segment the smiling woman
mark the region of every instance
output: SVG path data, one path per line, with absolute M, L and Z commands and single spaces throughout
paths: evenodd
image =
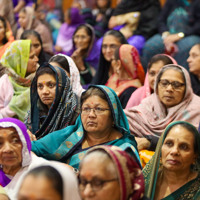
M 39 156 L 43 156 L 48 159 L 54 160 L 58 160 L 65 163 L 77 168 L 85 153 L 92 147 L 100 144 L 118 146 L 123 150 L 125 150 L 133 156 L 139 162 L 139 156 L 137 150 L 136 143 L 134 137 L 130 134 L 126 117 L 123 111 L 119 100 L 115 92 L 111 89 L 105 86 L 90 86 L 86 92 L 82 94 L 81 101 L 81 115 L 77 119 L 75 125 L 67 127 L 61 130 L 51 133 L 37 141 L 32 141 L 32 151 L 36 153 Z
M 186 200 L 191 199 L 197 200 L 200 196 L 200 145 L 200 137 L 198 132 L 196 128 L 192 125 L 186 122 L 182 121 L 178 121 L 168 125 L 161 137 L 158 143 L 155 154 L 148 164 L 145 167 L 143 171 L 145 179 L 145 184 L 146 188 L 145 192 L 147 196 L 151 199 L 164 199 L 169 200 L 173 199 L 175 200 L 182 199 Z

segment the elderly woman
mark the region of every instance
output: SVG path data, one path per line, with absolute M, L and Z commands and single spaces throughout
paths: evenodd
M 181 121 L 170 123 L 167 127 L 160 138 L 157 146 L 156 151 L 153 157 L 143 170 L 145 181 L 145 195 L 151 199 L 176 200 L 180 199 L 189 200 L 189 199 L 196 200 L 200 198 L 200 136 L 196 128 L 191 124 L 187 122 Z
M 129 122 L 131 133 L 136 136 L 141 138 L 138 139 L 139 150 L 149 148 L 150 142 L 154 150 L 158 139 L 166 127 L 169 123 L 174 121 L 181 120 L 189 122 L 197 128 L 200 120 L 200 97 L 196 96 L 193 92 L 191 87 L 190 78 L 188 72 L 182 67 L 178 65 L 171 64 L 163 67 L 160 71 L 157 77 L 154 87 L 154 93 L 150 96 L 144 99 L 140 105 L 129 109 L 125 111 Z
M 81 162 L 80 166 L 79 183 L 79 188 L 81 196 L 83 200 L 88 199 L 111 200 L 137 200 L 144 199 L 144 180 L 142 172 L 140 167 L 135 159 L 125 152 L 121 150 L 117 147 L 105 146 L 97 146 L 99 147 L 94 147 L 90 150 L 86 154 Z M 90 186 L 89 188 L 88 183 Z
M 20 121 L 16 119 L 10 118 L 5 118 L 0 120 L 0 139 L 1 143 L 0 150 L 0 185 L 2 185 L 11 199 L 15 197 L 17 190 L 17 185 L 19 178 L 23 176 L 23 174 L 29 170 L 33 167 L 39 165 L 43 163 L 47 163 L 49 162 L 30 153 L 31 149 L 31 142 L 28 134 L 26 130 L 26 126 Z
M 86 92 L 82 94 L 81 101 L 81 114 L 78 118 L 75 125 L 67 127 L 66 128 L 49 134 L 45 137 L 37 141 L 32 141 L 32 151 L 38 155 L 53 160 L 58 160 L 66 163 L 78 169 L 80 162 L 87 150 L 96 145 L 102 144 L 109 145 L 119 146 L 123 150 L 125 150 L 138 158 L 138 154 L 136 144 L 134 137 L 130 134 L 127 120 L 125 115 L 123 111 L 119 100 L 117 96 L 113 90 L 105 86 L 91 86 Z
M 123 108 L 125 108 L 128 101 L 133 92 L 138 88 L 142 86 L 144 82 L 145 74 L 141 63 L 140 60 L 138 52 L 136 48 L 132 46 L 127 44 L 123 44 L 118 48 L 116 49 L 113 61 L 112 62 L 112 66 L 114 73 L 108 80 L 106 84 L 107 86 L 111 88 L 115 91 L 119 98 Z
M 78 98 L 72 90 L 69 78 L 66 73 L 62 68 L 56 66 L 54 67 L 47 63 L 38 69 L 34 78 L 31 85 L 31 108 L 25 121 L 27 127 L 38 139 L 54 131 L 59 130 L 75 123 L 76 119 L 80 112 Z
M 97 69 L 98 60 L 99 54 L 96 50 L 95 40 L 95 36 L 93 28 L 88 24 L 82 24 L 77 27 L 73 35 L 73 47 L 69 54 L 74 61 L 79 70 L 81 77 L 81 83 L 84 84 L 89 84 L 92 80 L 93 76 L 95 73 Z
M 17 40 L 12 43 L 7 49 L 0 61 L 3 66 L 0 67 L 0 118 L 11 117 L 19 118 L 22 122 L 30 106 L 30 88 L 31 82 L 35 74 L 38 59 L 35 53 L 31 48 L 31 40 Z
M 72 58 L 63 54 L 57 54 L 50 58 L 49 63 L 53 66 L 57 66 L 63 68 L 67 73 L 68 77 L 70 77 L 70 84 L 71 82 L 73 92 L 74 92 L 79 98 L 84 90 L 81 85 L 80 80 L 80 74 L 78 69 Z
M 126 109 L 139 105 L 143 99 L 151 95 L 154 91 L 154 85 L 156 77 L 158 73 L 162 67 L 168 64 L 177 64 L 175 60 L 172 57 L 165 54 L 159 54 L 152 57 L 148 65 L 147 71 L 148 71 L 145 78 L 144 85 L 133 92 L 127 104 Z
M 32 199 L 37 199 L 60 200 L 80 200 L 80 196 L 79 196 L 77 180 L 75 175 L 71 169 L 64 165 L 59 163 L 53 163 L 46 165 L 37 167 L 28 172 L 24 178 L 19 188 L 18 194 L 17 195 L 17 200 Z
M 193 90 L 196 95 L 200 96 L 200 42 L 199 44 L 195 44 L 191 49 L 189 53 L 189 56 L 187 60 L 189 67 L 190 74 L 192 86 Z

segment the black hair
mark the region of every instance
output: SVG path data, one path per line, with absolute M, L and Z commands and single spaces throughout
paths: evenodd
M 0 16 L 0 21 L 2 21 L 5 31 L 4 38 L 2 39 L 2 43 L 5 44 L 9 41 L 8 40 L 6 36 L 6 33 L 7 25 L 6 21 L 4 17 Z
M 158 54 L 158 55 L 153 56 L 150 61 L 148 65 L 148 70 L 150 70 L 150 69 L 154 63 L 159 62 L 157 61 L 162 61 L 164 63 L 163 67 L 164 65 L 173 64 L 173 60 L 171 59 L 167 56 L 162 54 Z
M 70 74 L 70 68 L 68 60 L 63 56 L 61 55 L 57 55 L 55 56 L 54 56 L 49 59 L 49 63 L 52 62 L 56 62 L 57 63 L 65 70 Z
M 40 166 L 38 167 L 37 167 L 28 172 L 24 179 L 24 180 L 29 176 L 39 177 L 43 176 L 44 177 L 50 181 L 51 181 L 53 187 L 60 195 L 62 200 L 63 198 L 64 200 L 64 192 L 63 188 L 64 184 L 61 176 L 59 172 L 54 168 L 50 166 Z M 22 183 L 23 185 L 23 182 Z

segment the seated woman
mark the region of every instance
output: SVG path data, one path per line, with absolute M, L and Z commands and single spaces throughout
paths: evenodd
M 170 56 L 163 54 L 159 54 L 152 57 L 148 65 L 147 72 L 144 83 L 144 86 L 141 87 L 136 90 L 131 96 L 127 104 L 126 109 L 139 105 L 143 99 L 151 95 L 154 91 L 154 85 L 156 77 L 159 71 L 164 65 L 171 64 L 177 64 L 175 60 Z
M 23 179 L 20 185 L 17 197 L 18 200 L 31 199 L 38 199 L 59 200 L 81 200 L 78 190 L 77 178 L 71 169 L 64 165 L 59 163 L 52 163 L 50 164 L 36 167 L 29 171 Z
M 61 26 L 59 30 L 59 33 L 56 42 L 55 48 L 56 52 L 67 53 L 72 49 L 73 45 L 73 36 L 74 32 L 79 25 L 84 23 L 83 19 L 78 8 L 70 8 L 66 10 L 64 14 L 64 22 Z
M 113 13 L 113 15 L 110 19 L 108 27 L 111 29 L 121 30 L 119 31 L 125 36 L 129 43 L 130 44 L 136 48 L 140 54 L 142 53 L 142 49 L 145 43 L 146 38 L 147 39 L 157 32 L 157 18 L 159 15 L 160 9 L 160 5 L 158 0 L 137 0 L 133 1 L 127 0 L 121 0 L 115 9 Z
M 25 40 L 27 39 L 31 40 L 31 47 L 33 51 L 35 51 L 37 58 L 38 56 L 39 62 L 38 60 L 39 65 L 41 65 L 45 62 L 48 62 L 49 58 L 50 60 L 51 55 L 45 52 L 44 53 L 43 47 L 42 40 L 39 33 L 33 30 L 25 30 L 22 34 L 20 38 L 21 40 Z
M 1 28 L 0 37 L 0 60 L 1 58 L 5 52 L 6 50 L 11 44 L 14 40 L 14 38 L 12 34 L 11 28 L 8 26 L 10 26 L 8 22 L 6 21 L 4 17 L 0 16 L 0 30 Z
M 5 118 L 0 120 L 0 139 L 1 143 L 0 154 L 0 185 L 2 185 L 11 199 L 16 199 L 16 195 L 20 178 L 29 170 L 34 167 L 44 164 L 48 164 L 50 162 L 38 157 L 34 154 L 31 154 L 31 143 L 30 138 L 26 130 L 26 126 L 20 121 L 16 119 L 10 118 Z
M 114 57 L 114 53 L 117 47 L 118 47 L 122 44 L 127 44 L 127 42 L 125 38 L 121 32 L 114 30 L 110 30 L 104 34 L 103 41 L 102 41 L 99 63 L 97 71 L 92 81 L 92 84 L 99 85 L 105 85 L 110 76 L 113 74 L 113 70 L 111 66 L 111 62 Z
M 181 121 L 177 121 L 169 124 L 161 136 L 157 146 L 156 151 L 153 157 L 143 170 L 145 181 L 145 193 L 147 197 L 151 199 L 176 200 L 180 199 L 189 200 L 198 200 L 200 196 L 200 136 L 198 132 L 195 127 L 191 124 L 187 122 Z
M 80 166 L 79 181 L 79 188 L 82 199 L 88 199 L 93 197 L 93 199 L 106 200 L 135 200 L 146 199 L 144 196 L 144 188 L 145 188 L 143 175 L 140 166 L 135 159 L 125 152 L 116 147 L 104 146 L 97 146 L 88 151 L 81 162 Z M 88 182 L 91 185 L 88 188 Z
M 31 85 L 31 108 L 25 120 L 25 123 L 27 127 L 36 137 L 38 139 L 54 131 L 62 129 L 70 125 L 74 124 L 80 112 L 80 108 L 77 96 L 73 92 L 71 86 L 70 81 L 65 71 L 61 68 L 56 66 L 54 67 L 47 63 L 46 63 L 37 70 L 34 78 Z
M 132 46 L 127 44 L 124 44 L 117 48 L 115 52 L 114 58 L 112 62 L 112 66 L 114 73 L 108 80 L 108 81 L 106 85 L 114 90 L 119 98 L 123 108 L 125 108 L 128 101 L 131 95 L 135 90 L 143 85 L 144 81 L 145 74 L 142 65 L 141 65 L 139 56 L 138 52 L 135 47 Z
M 154 149 L 160 136 L 168 124 L 171 122 L 179 120 L 190 122 L 192 124 L 197 128 L 199 124 L 200 117 L 200 97 L 196 96 L 192 91 L 190 79 L 189 74 L 186 69 L 178 65 L 171 64 L 163 67 L 160 71 L 156 79 L 154 87 L 154 93 L 148 97 L 144 99 L 140 105 L 129 109 L 124 111 L 128 119 L 130 128 L 132 134 L 138 137 L 137 139 L 138 145 L 139 150 L 150 148 L 150 149 Z
M 25 30 L 29 30 L 31 29 L 37 31 L 40 35 L 42 40 L 44 51 L 48 53 L 52 53 L 53 51 L 53 44 L 51 34 L 48 28 L 41 22 L 35 18 L 34 13 L 34 11 L 32 7 L 24 7 L 19 13 L 19 20 L 18 20 L 20 27 L 17 31 L 16 39 L 19 39 L 24 31 Z
M 79 163 L 83 157 L 84 154 L 93 146 L 101 144 L 119 146 L 123 150 L 125 150 L 135 156 L 139 159 L 135 140 L 134 136 L 130 135 L 128 124 L 128 122 L 122 108 L 119 100 L 117 96 L 113 90 L 105 86 L 91 86 L 86 92 L 82 94 L 81 101 L 81 114 L 78 118 L 75 125 L 67 127 L 66 128 L 49 134 L 43 138 L 37 141 L 32 141 L 32 151 L 38 155 L 53 160 L 58 160 L 62 162 L 66 163 L 76 168 L 79 168 Z
M 189 53 L 189 56 L 187 60 L 189 67 L 191 81 L 193 90 L 196 95 L 200 96 L 200 42 L 199 44 L 195 44 L 191 49 Z
M 98 60 L 99 58 L 99 54 L 95 49 L 95 36 L 93 28 L 88 24 L 83 24 L 79 26 L 78 26 L 73 35 L 73 47 L 69 54 L 74 61 L 79 70 L 81 77 L 81 83 L 82 85 L 90 83 L 97 69 Z
M 199 35 L 200 31 L 200 26 L 199 22 L 200 18 L 200 5 L 199 1 L 183 0 L 177 1 L 171 0 L 167 0 L 160 14 L 159 21 L 158 25 L 159 33 L 150 38 L 145 44 L 142 57 L 144 62 L 146 66 L 149 61 L 154 55 L 162 53 L 167 53 L 173 56 L 177 62 L 177 63 L 186 68 L 188 67 L 186 60 L 187 60 L 189 51 L 194 44 L 200 43 L 200 39 Z
M 70 77 L 70 81 L 72 88 L 73 91 L 79 98 L 84 90 L 81 85 L 80 82 L 80 74 L 78 69 L 76 65 L 72 59 L 70 57 L 63 54 L 57 54 L 49 59 L 49 63 L 53 66 L 57 66 L 63 68 L 67 73 L 68 77 Z
M 2 57 L 0 62 L 4 66 L 0 66 L 0 107 L 0 118 L 11 117 L 19 118 L 22 122 L 27 112 L 30 107 L 30 88 L 31 82 L 35 74 L 37 66 L 38 59 L 35 53 L 31 48 L 31 40 L 17 40 L 12 43 L 8 48 Z

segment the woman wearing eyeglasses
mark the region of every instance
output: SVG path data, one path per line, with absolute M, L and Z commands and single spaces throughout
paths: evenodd
M 165 128 L 169 123 L 175 121 L 179 120 L 186 121 L 192 124 L 197 128 L 200 120 L 200 98 L 193 93 L 191 86 L 190 78 L 188 72 L 182 67 L 178 65 L 171 64 L 163 67 L 157 76 L 156 81 L 154 87 L 154 93 L 150 96 L 144 99 L 139 106 L 134 107 L 124 111 L 128 119 L 131 133 L 137 137 L 138 147 L 139 150 L 146 149 L 153 149 L 154 151 L 158 139 Z
M 120 147 L 123 150 L 125 150 L 135 157 L 139 163 L 139 157 L 135 140 L 134 136 L 130 135 L 127 118 L 124 113 L 119 100 L 115 92 L 111 89 L 105 86 L 90 86 L 86 92 L 82 94 L 81 101 L 81 115 L 77 119 L 75 125 L 67 127 L 63 129 L 49 134 L 41 139 L 37 141 L 32 141 L 32 151 L 38 155 L 52 160 L 57 160 L 68 164 L 74 167 L 74 168 L 78 168 L 80 162 L 85 154 L 91 147 L 102 144 L 107 145 L 112 145 Z
M 125 152 L 116 147 L 104 146 L 97 146 L 99 147 L 94 147 L 89 151 L 87 153 L 83 159 L 80 165 L 80 173 L 78 178 L 79 182 L 79 188 L 82 200 L 90 199 L 93 200 L 142 200 L 146 199 L 144 196 L 144 187 L 145 187 L 143 175 L 141 169 L 136 160 L 129 155 Z

